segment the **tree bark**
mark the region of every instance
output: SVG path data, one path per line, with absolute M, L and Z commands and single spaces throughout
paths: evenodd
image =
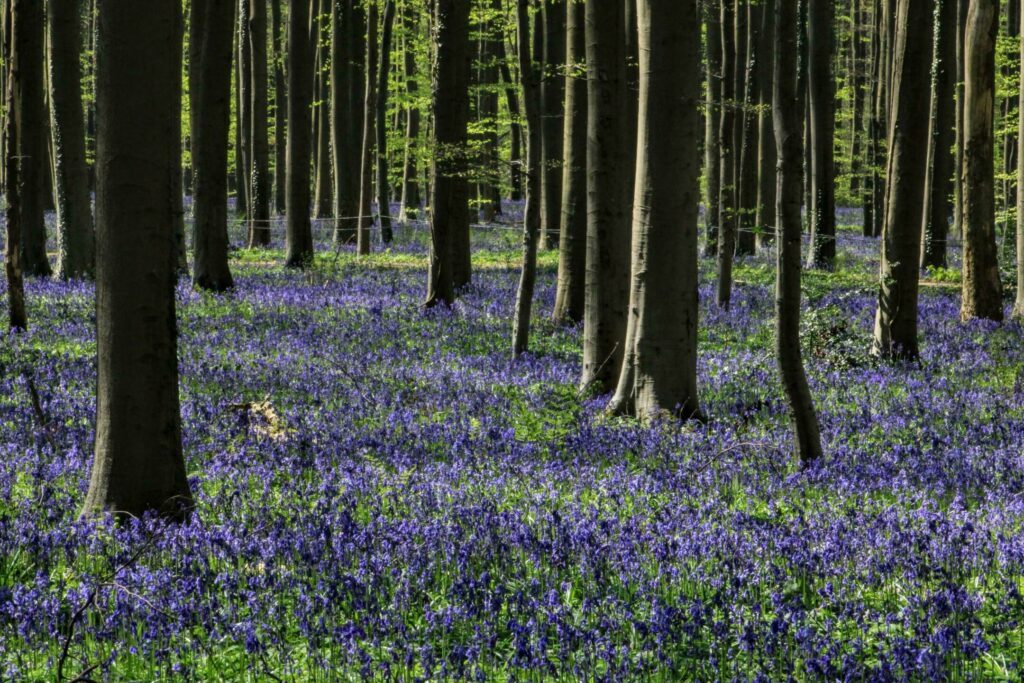
M 526 172 L 528 189 L 524 213 L 523 264 L 517 292 L 516 311 L 513 334 L 513 357 L 518 357 L 528 350 L 532 307 L 536 274 L 536 263 L 543 207 L 539 200 L 542 196 L 543 170 L 541 166 L 543 151 L 542 97 L 539 72 L 541 67 L 530 50 L 529 27 L 529 0 L 517 0 L 517 53 L 523 89 L 523 98 L 528 136 L 527 163 Z
M 968 7 L 970 0 L 957 0 L 956 57 L 956 130 L 954 192 L 954 232 L 957 237 L 963 237 L 964 208 L 965 206 L 963 173 L 965 166 L 964 152 L 966 139 L 964 127 L 965 97 L 965 87 L 966 73 L 965 68 L 967 47 L 965 43 Z
M 249 116 L 251 131 L 250 153 L 251 157 L 250 180 L 251 185 L 248 246 L 252 248 L 270 245 L 271 236 L 270 225 L 271 182 L 269 167 L 268 111 L 267 16 L 266 0 L 252 0 L 249 5 L 249 14 L 247 18 L 249 43 L 248 48 L 251 77 Z
M 389 85 L 391 70 L 391 52 L 395 10 L 394 0 L 386 0 L 383 12 L 380 52 L 380 64 L 378 72 L 376 114 L 376 193 L 382 240 L 383 244 L 390 244 L 393 239 L 390 206 L 391 197 L 390 188 L 386 117 L 389 94 Z
M 350 0 L 334 0 L 332 7 L 332 34 L 331 109 L 335 192 L 335 230 L 334 239 L 336 244 L 356 244 L 358 237 L 364 118 L 363 98 L 365 93 L 365 49 L 366 17 L 361 3 Z
M 566 6 L 567 14 L 567 69 L 565 78 L 564 157 L 558 276 L 553 319 L 557 322 L 577 323 L 583 321 L 585 300 L 587 213 L 586 166 L 587 124 L 587 82 L 584 75 L 586 51 L 585 18 L 585 5 L 578 2 L 567 2 Z
M 234 285 L 228 261 L 227 202 L 227 172 L 230 114 L 232 47 L 232 32 L 234 28 L 235 3 L 212 0 L 192 0 L 190 83 L 190 95 L 192 118 L 192 155 L 194 171 L 194 216 L 193 239 L 194 261 L 193 282 L 197 287 L 212 291 L 224 291 Z
M 629 246 L 631 241 L 629 192 L 633 184 L 633 152 L 629 151 L 629 100 L 625 45 L 622 37 L 625 30 L 625 8 L 622 2 L 587 2 L 586 7 L 586 44 L 588 91 L 587 175 L 588 199 L 586 287 L 584 325 L 582 387 L 594 387 L 602 393 L 613 392 L 620 374 L 623 360 L 630 286 Z
M 21 260 L 21 199 L 26 188 L 21 181 L 20 174 L 21 159 L 17 153 L 19 116 L 8 114 L 4 119 L 4 163 L 6 214 L 5 256 L 5 273 L 7 285 L 9 325 L 12 330 L 27 330 L 28 324 L 25 302 L 24 283 Z M 9 15 L 7 9 L 27 0 L 12 0 L 11 5 L 4 5 L 4 48 L 8 64 L 5 97 L 5 111 L 16 113 L 18 109 L 17 105 L 18 81 L 21 77 L 21 57 L 17 50 L 17 43 L 12 40 L 12 33 L 16 33 L 12 19 L 13 12 Z
M 834 160 L 835 98 L 832 63 L 833 55 L 833 0 L 808 0 L 809 97 L 811 114 L 810 123 L 812 149 L 811 188 L 813 205 L 809 262 L 812 267 L 829 269 L 833 266 L 836 254 L 835 231 L 835 167 Z
M 872 351 L 882 357 L 915 360 L 919 355 L 917 331 L 921 233 L 925 213 L 924 198 L 929 141 L 928 128 L 918 124 L 921 112 L 926 111 L 930 101 L 929 67 L 932 59 L 932 8 L 916 0 L 898 0 L 894 54 L 893 104 L 888 146 L 890 192 L 882 238 L 881 273 Z
M 698 262 L 699 155 L 697 141 L 700 134 L 699 27 L 695 0 L 638 0 L 639 55 L 639 120 L 632 239 L 632 277 L 626 351 L 617 389 L 609 408 L 614 413 L 630 412 L 644 421 L 666 412 L 684 418 L 701 417 L 697 391 Z
M 421 112 L 416 100 L 418 96 L 418 87 L 416 75 L 416 61 L 411 38 L 415 33 L 418 23 L 418 18 L 411 3 L 405 3 L 402 14 L 404 58 L 404 72 L 407 97 L 410 103 L 406 108 L 406 137 L 404 153 L 401 206 L 400 215 L 403 220 L 415 219 L 419 213 L 420 203 L 420 191 L 418 181 L 417 144 L 420 133 Z
M 250 11 L 250 4 L 259 0 L 238 0 L 237 68 L 236 72 L 237 84 L 237 119 L 236 123 L 238 150 L 236 161 L 240 185 L 238 196 L 245 199 L 238 207 L 238 215 L 248 219 L 252 201 L 252 154 L 251 150 L 252 138 L 252 92 L 253 76 L 251 59 L 248 15 Z
M 13 113 L 16 118 L 16 153 L 18 157 L 18 179 L 20 184 L 19 213 L 22 268 L 25 275 L 42 277 L 52 274 L 47 254 L 44 215 L 45 195 L 50 173 L 45 122 L 46 116 L 44 84 L 44 3 L 39 0 L 11 0 L 12 28 L 11 44 L 12 56 L 18 59 L 13 78 L 15 89 Z
M 545 0 L 541 6 L 543 19 L 543 69 L 540 84 L 540 95 L 543 107 L 542 130 L 542 156 L 541 160 L 542 186 L 541 191 L 543 248 L 552 250 L 558 246 L 561 214 L 563 163 L 565 84 L 563 68 L 566 60 L 567 21 L 565 0 Z
M 1018 153 L 1017 160 L 1017 181 L 1018 185 L 1017 202 L 1016 261 L 1017 288 L 1013 310 L 1013 317 L 1019 319 L 1024 317 L 1024 154 Z M 1018 144 L 1024 140 L 1024 107 L 1019 107 L 1018 136 Z M 1024 56 L 1024 12 L 1021 12 L 1020 49 Z M 1024 64 L 1022 64 L 1022 72 L 1024 72 Z
M 431 218 L 431 245 L 426 306 L 431 307 L 441 303 L 451 305 L 455 298 L 455 290 L 467 279 L 468 239 L 468 206 L 467 182 L 465 178 L 465 151 L 469 111 L 468 87 L 469 65 L 469 4 L 460 0 L 436 0 L 434 29 L 435 63 L 432 89 L 433 137 L 434 157 L 432 161 L 430 214 Z
M 332 0 L 314 0 L 319 6 L 319 11 L 314 24 L 314 37 L 316 48 L 316 72 L 315 87 L 316 99 L 313 125 L 316 145 L 314 157 L 315 179 L 314 211 L 316 219 L 326 219 L 331 217 L 334 212 L 334 206 L 332 176 L 332 161 L 330 144 L 331 124 L 329 113 L 330 90 L 329 75 L 330 58 L 329 51 L 331 47 L 325 40 L 325 25 L 330 21 Z
M 180 106 L 182 20 L 180 3 L 168 0 L 143 3 L 126 0 L 98 0 L 100 17 L 96 91 L 98 106 L 97 271 L 97 356 L 98 378 L 95 455 L 83 515 L 111 512 L 136 516 L 152 510 L 177 520 L 186 517 L 193 506 L 182 451 L 176 341 L 173 177 L 180 176 Z
M 376 87 L 378 63 L 378 13 L 376 3 L 370 3 L 367 9 L 366 62 L 363 107 L 363 117 L 364 127 L 362 131 L 359 214 L 357 242 L 357 252 L 361 255 L 368 255 L 371 250 L 371 231 L 374 221 L 372 210 L 374 145 L 376 138 Z
M 718 139 L 722 107 L 722 49 L 720 0 L 706 0 L 703 4 L 706 27 L 706 66 L 707 76 L 705 114 L 705 170 L 707 194 L 705 200 L 705 256 L 716 256 L 718 248 L 720 207 L 719 202 L 721 187 L 721 161 Z
M 933 49 L 931 111 L 929 134 L 930 145 L 927 169 L 923 239 L 922 267 L 945 267 L 951 208 L 949 200 L 954 172 L 953 154 L 955 115 L 955 56 L 956 0 L 940 0 L 935 12 L 936 28 Z
M 755 244 L 758 177 L 758 135 L 759 129 L 756 110 L 760 88 L 758 64 L 761 57 L 757 52 L 760 41 L 762 2 L 757 3 L 747 2 L 745 7 L 737 1 L 737 11 L 744 15 L 744 20 L 737 30 L 737 44 L 744 43 L 743 55 L 746 61 L 740 66 L 743 72 L 742 81 L 738 81 L 737 98 L 741 100 L 741 112 L 736 121 L 739 135 L 739 145 L 738 196 L 740 208 L 737 241 L 737 254 L 745 255 L 754 254 Z
M 995 91 L 995 45 L 998 28 L 998 0 L 970 0 L 966 30 L 964 131 L 965 135 L 964 168 L 964 219 L 962 319 L 983 318 L 998 320 L 1003 319 L 1002 290 L 998 268 L 995 229 L 993 126 Z
M 94 234 L 86 153 L 85 125 L 82 101 L 80 54 L 81 50 L 79 4 L 76 0 L 49 0 L 47 16 L 48 20 L 50 51 L 50 79 L 51 124 L 55 149 L 58 238 L 57 276 L 62 279 L 77 278 L 91 278 L 94 273 Z
M 775 59 L 773 83 L 773 114 L 776 145 L 779 151 L 777 205 L 778 240 L 776 294 L 776 352 L 780 374 L 789 405 L 795 434 L 795 442 L 798 460 L 805 465 L 821 457 L 822 451 L 819 425 L 803 365 L 800 344 L 801 257 L 802 229 L 801 211 L 802 199 L 803 134 L 801 122 L 803 107 L 798 91 L 797 45 L 800 28 L 797 8 L 793 2 L 782 0 L 775 5 Z
M 721 0 L 721 16 L 720 29 L 722 41 L 722 58 L 721 62 L 722 82 L 721 91 L 722 105 L 719 120 L 718 144 L 720 159 L 719 227 L 718 244 L 716 304 L 721 308 L 728 309 L 731 301 L 733 259 L 735 250 L 737 222 L 737 207 L 735 128 L 737 94 L 735 90 L 737 64 L 734 40 L 735 36 L 734 5 L 730 0 Z
M 314 253 L 310 216 L 311 112 L 313 81 L 313 56 L 309 38 L 309 27 L 308 4 L 301 0 L 291 4 L 288 23 L 288 42 L 287 69 L 289 77 L 288 114 L 286 253 L 286 266 L 302 268 L 312 264 Z
M 762 23 L 760 33 L 759 59 L 757 60 L 760 110 L 756 116 L 759 128 L 758 139 L 758 156 L 757 160 L 758 178 L 755 223 L 757 229 L 756 248 L 760 249 L 774 241 L 776 220 L 775 213 L 777 182 L 777 151 L 773 130 L 772 113 L 774 57 L 775 0 L 761 0 L 764 4 L 762 12 Z
M 281 0 L 271 0 L 271 33 L 274 86 L 274 157 L 275 161 L 274 172 L 274 205 L 276 214 L 284 214 L 286 201 L 286 112 L 287 108 L 286 95 L 286 85 L 283 56 L 285 51 L 281 22 Z

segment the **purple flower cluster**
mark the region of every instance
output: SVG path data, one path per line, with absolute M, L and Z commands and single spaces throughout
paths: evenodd
M 88 672 L 96 680 L 301 680 L 351 678 L 391 680 L 914 680 L 1019 678 L 1024 659 L 1024 345 L 1019 324 L 957 323 L 958 297 L 940 290 L 924 292 L 921 305 L 923 359 L 919 365 L 837 364 L 809 352 L 810 378 L 821 416 L 827 458 L 810 473 L 793 468 L 785 407 L 772 356 L 772 293 L 765 286 L 739 285 L 731 311 L 702 310 L 700 381 L 708 425 L 666 423 L 645 427 L 603 416 L 604 401 L 578 395 L 579 332 L 539 321 L 534 354 L 513 364 L 508 347 L 517 271 L 499 267 L 477 271 L 475 283 L 453 311 L 422 311 L 423 268 L 364 267 L 344 253 L 337 269 L 304 276 L 262 264 L 239 265 L 236 292 L 219 298 L 179 289 L 181 390 L 186 457 L 199 512 L 180 528 L 147 519 L 120 526 L 75 520 L 88 480 L 95 386 L 92 292 L 85 285 L 29 282 L 31 331 L 4 341 L 0 387 L 0 681 Z M 807 306 L 836 308 L 868 346 L 874 292 L 834 291 Z M 48 425 L 41 428 L 26 389 L 29 376 L 38 388 Z M 537 310 L 551 310 L 554 278 L 543 272 Z M 265 402 L 273 410 L 240 412 L 246 402 Z M 842 246 L 851 261 L 860 246 Z

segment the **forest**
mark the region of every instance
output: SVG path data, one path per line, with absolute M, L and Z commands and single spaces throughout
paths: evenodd
M 0 0 L 0 238 L 3 242 L 0 337 L 0 682 L 243 681 L 1020 681 L 1024 676 L 1024 131 L 1021 91 L 1024 15 L 1017 0 Z

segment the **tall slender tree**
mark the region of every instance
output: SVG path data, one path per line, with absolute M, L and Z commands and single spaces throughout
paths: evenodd
M 736 59 L 734 26 L 734 3 L 729 0 L 720 0 L 721 68 L 721 93 L 722 105 L 719 113 L 718 146 L 720 161 L 719 204 L 716 302 L 719 307 L 728 309 L 731 301 L 733 260 L 736 242 L 737 220 L 737 190 L 735 178 L 736 162 L 735 133 L 736 106 L 735 73 L 739 66 Z
M 638 0 L 639 53 L 639 120 L 632 239 L 632 276 L 625 358 L 610 409 L 614 412 L 629 412 L 644 420 L 665 412 L 686 418 L 700 415 L 697 390 L 698 266 L 698 207 L 700 198 L 698 141 L 700 133 L 700 48 L 698 14 L 695 0 Z
M 809 262 L 813 267 L 830 268 L 834 263 L 836 251 L 834 138 L 835 134 L 835 86 L 833 78 L 834 22 L 834 0 L 809 0 L 807 34 L 809 62 L 808 89 L 810 111 L 811 165 L 811 190 L 813 203 Z
M 5 110 L 16 114 L 4 117 L 4 152 L 5 210 L 6 226 L 4 258 L 8 300 L 8 317 L 11 330 L 26 330 L 28 325 L 25 303 L 24 282 L 21 261 L 21 198 L 25 190 L 20 178 L 21 161 L 17 152 L 19 118 L 17 114 L 16 100 L 18 91 L 17 81 L 21 78 L 20 59 L 12 33 L 16 32 L 15 13 L 6 11 L 17 9 L 17 4 L 26 0 L 12 0 L 12 4 L 4 8 L 4 50 L 9 62 L 9 69 L 6 73 Z
M 542 154 L 541 167 L 543 176 L 541 190 L 543 245 L 545 249 L 554 249 L 559 243 L 562 193 L 565 89 L 564 66 L 566 59 L 567 22 L 565 0 L 543 0 L 540 7 L 543 19 L 543 69 L 540 84 L 540 95 L 543 109 Z
M 776 354 L 783 386 L 787 397 L 794 429 L 797 454 L 801 463 L 810 463 L 822 455 L 820 430 L 802 359 L 800 340 L 801 259 L 803 135 L 801 119 L 804 108 L 798 90 L 799 71 L 797 61 L 800 25 L 798 8 L 794 2 L 779 0 L 775 5 L 775 58 L 773 84 L 773 112 L 775 140 L 779 154 L 777 204 L 778 243 L 776 293 Z
M 248 27 L 248 50 L 251 75 L 250 98 L 249 104 L 251 140 L 249 145 L 251 166 L 249 177 L 251 182 L 248 244 L 250 248 L 269 245 L 271 236 L 270 231 L 271 180 L 269 165 L 268 108 L 267 8 L 265 0 L 251 0 L 246 19 Z
M 194 211 L 193 240 L 194 258 L 193 281 L 197 287 L 213 291 L 223 291 L 234 286 L 228 260 L 227 203 L 227 177 L 231 90 L 232 44 L 231 38 L 234 27 L 235 3 L 212 0 L 192 0 L 190 30 L 190 96 L 192 120 L 192 156 L 194 172 Z
M 334 0 L 312 0 L 312 11 L 315 15 L 311 18 L 312 38 L 315 48 L 315 64 L 313 125 L 314 201 L 314 214 L 317 219 L 326 219 L 331 217 L 334 211 L 332 172 L 332 161 L 330 145 L 331 125 L 329 113 L 330 91 L 330 55 L 331 45 L 328 39 L 331 23 L 331 8 Z
M 763 4 L 761 15 L 762 24 L 759 36 L 758 58 L 756 66 L 757 72 L 759 110 L 756 115 L 756 124 L 759 128 L 757 161 L 758 181 L 754 222 L 757 229 L 756 248 L 761 248 L 774 239 L 777 180 L 777 152 L 773 129 L 772 113 L 774 57 L 775 0 L 761 0 Z
M 875 352 L 887 358 L 916 359 L 919 353 L 917 331 L 921 233 L 925 211 L 924 201 L 929 139 L 927 127 L 915 124 L 922 111 L 926 111 L 930 101 L 929 67 L 932 56 L 932 25 L 933 9 L 924 3 L 912 0 L 898 0 L 894 50 L 894 78 L 892 82 L 893 107 L 888 146 L 890 192 L 882 238 L 881 273 L 873 343 Z
M 375 111 L 376 121 L 375 129 L 376 139 L 376 195 L 381 232 L 382 242 L 388 244 L 393 240 L 390 206 L 391 201 L 388 142 L 386 119 L 389 101 L 389 87 L 391 75 L 391 60 L 392 40 L 396 9 L 394 0 L 385 0 L 381 24 L 380 64 L 377 74 L 377 95 Z
M 25 274 L 31 276 L 49 276 L 51 271 L 46 249 L 46 235 L 44 219 L 44 195 L 50 172 L 47 147 L 44 66 L 44 40 L 45 34 L 44 3 L 39 0 L 11 0 L 11 56 L 13 64 L 11 76 L 15 89 L 12 113 L 16 119 L 16 152 L 18 159 L 18 178 L 21 190 L 19 200 L 20 210 L 22 267 Z
M 420 190 L 418 181 L 417 144 L 420 133 L 420 109 L 416 100 L 418 96 L 418 84 L 416 76 L 416 55 L 414 49 L 414 37 L 417 26 L 418 18 L 412 3 L 404 3 L 402 14 L 402 30 L 404 78 L 408 103 L 406 107 L 406 137 L 404 150 L 400 217 L 405 220 L 414 219 L 418 214 L 420 203 Z
M 306 267 L 312 263 L 314 254 L 310 216 L 311 112 L 313 81 L 313 51 L 309 41 L 309 27 L 308 4 L 301 0 L 291 3 L 288 24 L 288 59 L 287 70 L 289 75 L 288 114 L 286 252 L 286 266 L 291 267 Z
M 963 238 L 962 319 L 981 318 L 999 320 L 1003 318 L 1002 289 L 998 267 L 995 228 L 994 155 L 995 47 L 999 19 L 998 0 L 970 0 L 965 37 L 966 48 L 965 63 L 963 199 L 964 203 Z
M 517 53 L 522 86 L 528 138 L 526 176 L 527 180 L 527 195 L 524 215 L 523 264 L 517 292 L 516 311 L 513 333 L 513 356 L 518 357 L 528 350 L 531 316 L 536 276 L 536 261 L 541 229 L 543 171 L 541 164 L 544 157 L 540 66 L 535 54 L 531 54 L 529 10 L 530 0 L 517 0 Z
M 374 222 L 372 212 L 373 176 L 373 161 L 376 138 L 376 109 L 378 57 L 378 41 L 377 37 L 379 20 L 376 2 L 370 2 L 367 7 L 366 65 L 363 104 L 364 108 L 361 153 L 360 176 L 359 215 L 357 241 L 357 252 L 364 256 L 371 252 L 371 239 L 370 230 Z
M 88 167 L 86 160 L 85 125 L 81 86 L 81 48 L 79 3 L 75 0 L 49 0 L 47 11 L 49 35 L 49 83 L 56 177 L 55 187 L 57 198 L 58 242 L 57 277 L 65 278 L 91 277 L 94 271 L 94 232 L 91 209 Z
M 718 133 L 720 124 L 722 96 L 722 78 L 721 19 L 720 0 L 706 0 L 702 5 L 705 16 L 706 31 L 705 50 L 706 85 L 705 122 L 705 139 L 704 143 L 706 188 L 705 207 L 705 255 L 714 257 L 717 253 L 720 214 L 719 206 L 721 175 L 720 167 L 721 159 L 718 144 Z
M 286 114 L 287 108 L 284 63 L 285 42 L 281 19 L 281 0 L 271 0 L 271 37 L 274 92 L 274 205 L 276 213 L 281 214 L 285 212 L 286 198 Z
M 1024 317 L 1024 154 L 1018 153 L 1017 162 L 1017 176 L 1018 188 L 1017 199 L 1016 264 L 1017 288 L 1015 302 L 1013 309 L 1013 317 L 1019 319 Z M 1019 108 L 1018 133 L 1018 139 L 1024 142 L 1024 105 Z M 1024 10 L 1021 14 L 1020 46 L 1022 56 L 1024 54 Z M 1024 63 L 1022 63 L 1022 72 L 1024 72 Z
M 181 4 L 175 0 L 140 3 L 133 0 L 98 0 L 99 24 L 96 91 L 98 123 L 97 194 L 97 361 L 98 371 L 95 455 L 83 512 L 88 515 L 106 512 L 137 515 L 153 510 L 174 518 L 184 517 L 193 506 L 182 451 L 176 342 L 173 176 L 180 176 L 179 112 L 181 105 Z
M 432 134 L 434 151 L 431 173 L 431 198 L 430 205 L 431 243 L 426 306 L 431 307 L 441 303 L 450 305 L 454 302 L 456 289 L 469 275 L 464 260 L 468 255 L 468 219 L 468 188 L 465 177 L 465 150 L 469 113 L 468 85 L 469 67 L 469 3 L 459 0 L 436 0 L 434 15 L 434 60 L 431 110 L 434 122 Z
M 553 313 L 553 320 L 577 323 L 583 320 L 585 299 L 587 211 L 586 167 L 587 123 L 587 82 L 585 76 L 586 37 L 585 32 L 585 3 L 574 0 L 566 2 L 567 16 L 567 45 L 564 117 L 564 158 L 558 275 L 555 306 Z

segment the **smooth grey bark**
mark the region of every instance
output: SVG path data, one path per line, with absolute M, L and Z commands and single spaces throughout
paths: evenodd
M 415 100 L 418 95 L 418 85 L 416 75 L 416 60 L 411 38 L 417 27 L 418 18 L 411 3 L 406 3 L 402 11 L 404 75 L 407 99 L 411 102 L 406 108 L 406 138 L 403 159 L 403 169 L 400 217 L 404 220 L 415 219 L 419 213 L 420 203 L 420 188 L 417 179 L 418 171 L 417 148 L 420 132 L 421 111 Z
M 248 26 L 248 49 L 251 77 L 249 110 L 250 136 L 250 194 L 248 248 L 268 246 L 271 238 L 270 221 L 271 195 L 272 191 L 269 158 L 268 109 L 267 11 L 266 0 L 253 0 L 249 5 L 249 13 L 246 19 Z
M 963 270 L 961 319 L 984 318 L 998 321 L 1003 319 L 1002 290 L 998 266 L 995 229 L 994 158 L 995 47 L 999 16 L 997 0 L 970 0 L 965 37 L 964 162 Z
M 357 252 L 361 255 L 368 255 L 371 250 L 371 237 L 370 230 L 374 222 L 372 211 L 373 177 L 373 165 L 376 119 L 376 92 L 378 61 L 378 12 L 376 3 L 369 3 L 367 10 L 366 60 L 363 107 L 363 122 L 360 173 L 359 217 L 357 239 Z
M 51 111 L 51 129 L 53 133 L 58 240 L 57 278 L 92 278 L 94 272 L 95 242 L 86 154 L 85 123 L 82 102 L 80 53 L 81 49 L 79 4 L 78 0 L 49 0 L 47 10 L 49 37 L 49 75 Z
M 22 270 L 26 276 L 50 276 L 51 270 L 46 249 L 46 236 L 44 218 L 45 195 L 50 172 L 46 126 L 47 121 L 44 86 L 44 40 L 45 36 L 44 3 L 39 0 L 11 0 L 11 50 L 18 62 L 11 68 L 15 89 L 13 114 L 16 118 L 16 153 L 19 160 L 18 173 L 21 191 L 19 200 L 20 208 Z
M 707 193 L 705 199 L 705 243 L 704 252 L 706 256 L 716 256 L 718 247 L 719 227 L 719 202 L 721 187 L 721 160 L 718 142 L 718 132 L 720 124 L 722 93 L 722 79 L 721 18 L 720 0 L 706 0 L 703 4 L 706 25 L 705 58 L 707 78 L 705 112 L 705 171 Z
M 898 0 L 897 11 L 892 89 L 893 106 L 888 145 L 890 189 L 882 238 L 880 284 L 873 339 L 873 352 L 885 358 L 916 359 L 919 354 L 917 332 L 921 234 L 925 214 L 924 197 L 929 142 L 928 127 L 919 124 L 920 113 L 927 111 L 931 96 L 929 73 L 932 55 L 932 25 L 933 9 L 916 0 Z
M 308 3 L 301 1 L 291 3 L 288 22 L 288 39 L 287 70 L 289 74 L 287 152 L 286 266 L 303 268 L 312 264 L 314 252 L 310 217 L 311 116 L 313 81 L 313 52 L 309 40 L 309 28 Z
M 700 46 L 696 0 L 641 0 L 637 1 L 639 38 L 639 97 L 636 177 L 633 209 L 631 287 L 625 358 L 609 411 L 630 414 L 647 421 L 665 412 L 682 418 L 701 417 L 697 391 L 698 268 L 699 173 L 700 97 Z
M 258 0 L 238 0 L 238 30 L 236 40 L 237 117 L 236 124 L 237 146 L 238 153 L 236 157 L 237 179 L 239 183 L 238 196 L 241 201 L 237 207 L 239 216 L 249 217 L 252 199 L 252 180 L 251 176 L 252 166 L 252 88 L 253 80 L 248 17 L 251 3 Z
M 177 520 L 186 517 L 193 506 L 183 458 L 178 383 L 175 301 L 176 258 L 174 244 L 175 202 L 173 177 L 180 177 L 180 104 L 182 19 L 180 3 L 169 0 L 142 3 L 131 0 L 98 0 L 99 24 L 96 91 L 98 127 L 97 171 L 97 365 L 98 371 L 95 454 L 83 515 L 110 513 L 138 516 L 152 510 Z
M 802 123 L 803 105 L 798 90 L 799 70 L 797 66 L 799 19 L 796 3 L 782 0 L 775 4 L 775 59 L 773 83 L 773 109 L 774 131 L 779 157 L 778 163 L 777 222 L 779 227 L 777 259 L 776 300 L 776 357 L 794 428 L 797 457 L 803 465 L 822 457 L 820 430 L 802 359 L 800 343 L 800 326 L 802 221 L 801 214 L 802 196 L 803 136 Z
M 364 79 L 366 18 L 362 5 L 354 0 L 335 0 L 332 4 L 332 39 L 331 108 L 334 174 L 335 224 L 334 240 L 336 244 L 356 244 L 360 209 L 360 194 L 364 116 L 363 100 L 365 84 Z
M 567 70 L 565 78 L 564 157 L 558 274 L 555 305 L 552 317 L 557 322 L 577 323 L 583 320 L 585 299 L 587 214 L 586 163 L 587 127 L 587 82 L 585 76 L 586 37 L 585 32 L 585 4 L 569 0 L 566 4 L 567 16 Z
M 773 131 L 772 108 L 773 94 L 774 60 L 775 0 L 762 0 L 763 6 L 761 17 L 762 23 L 759 35 L 759 57 L 757 61 L 759 110 L 756 116 L 759 129 L 758 138 L 758 180 L 755 217 L 754 221 L 757 228 L 756 249 L 762 249 L 773 241 L 776 228 L 777 150 Z
M 393 0 L 386 0 L 383 10 L 379 68 L 377 75 L 377 95 L 375 111 L 376 121 L 375 131 L 376 137 L 376 181 L 375 185 L 382 240 L 385 245 L 393 241 L 392 225 L 390 209 L 391 194 L 390 189 L 386 117 L 388 104 L 391 69 L 391 54 L 393 30 L 396 8 Z
M 959 237 L 963 237 L 964 205 L 964 185 L 963 172 L 965 161 L 964 155 L 965 143 L 964 116 L 965 106 L 965 86 L 966 74 L 965 69 L 967 48 L 965 43 L 968 7 L 970 0 L 956 0 L 957 4 L 956 51 L 956 125 L 954 199 L 954 234 Z
M 723 105 L 719 114 L 718 149 L 720 158 L 719 209 L 717 255 L 717 274 L 716 303 L 720 308 L 728 309 L 731 301 L 733 260 L 735 251 L 737 224 L 737 204 L 735 129 L 736 109 L 735 72 L 738 67 L 734 42 L 734 4 L 729 0 L 720 0 L 721 68 L 721 97 Z
M 465 151 L 469 113 L 468 81 L 469 73 L 469 4 L 460 0 L 436 0 L 434 19 L 434 60 L 431 109 L 433 117 L 430 215 L 431 243 L 426 306 L 431 307 L 440 303 L 451 305 L 455 299 L 455 290 L 469 278 L 464 259 L 468 259 L 468 186 L 465 177 Z
M 811 161 L 811 191 L 813 203 L 809 265 L 816 268 L 831 268 L 834 264 L 836 252 L 834 139 L 835 135 L 835 85 L 833 75 L 833 37 L 834 0 L 809 0 L 807 32 L 808 56 L 808 90 L 810 113 Z
M 326 219 L 332 217 L 334 209 L 332 174 L 332 161 L 330 144 L 331 124 L 329 113 L 330 90 L 329 71 L 331 45 L 324 40 L 330 21 L 332 0 L 313 0 L 314 6 L 319 5 L 319 10 L 313 22 L 313 37 L 315 44 L 316 75 L 314 80 L 315 98 L 313 123 L 314 145 L 313 161 L 315 170 L 314 214 L 317 219 Z
M 949 232 L 950 200 L 954 171 L 953 153 L 955 116 L 955 58 L 956 0 L 939 0 L 935 12 L 935 26 L 933 52 L 929 134 L 929 157 L 927 169 L 922 259 L 922 267 L 945 267 Z
M 522 85 L 527 131 L 527 195 L 524 213 L 523 244 L 523 263 L 517 293 L 512 349 L 513 357 L 518 357 L 528 350 L 532 308 L 536 275 L 536 261 L 541 228 L 543 170 L 541 164 L 543 157 L 543 129 L 539 72 L 540 68 L 535 55 L 531 55 L 529 23 L 529 0 L 517 0 L 517 54 Z
M 227 222 L 227 179 L 231 86 L 232 50 L 232 33 L 234 29 L 235 3 L 212 0 L 192 0 L 190 47 L 190 94 L 192 121 L 192 156 L 194 172 L 193 283 L 199 288 L 214 291 L 223 291 L 232 287 L 234 283 L 229 264 Z
M 542 214 L 542 242 L 545 249 L 557 248 L 559 241 L 562 193 L 565 89 L 564 66 L 566 59 L 566 0 L 546 0 L 541 6 L 543 21 L 543 68 L 540 84 L 540 96 L 543 108 L 542 123 L 542 156 L 541 161 L 542 183 L 541 192 Z
M 271 0 L 271 35 L 274 88 L 274 120 L 275 124 L 274 135 L 274 207 L 277 214 L 284 214 L 286 202 L 286 132 L 286 83 L 284 69 L 284 47 L 285 43 L 281 23 L 281 0 Z
M 8 320 L 12 330 L 26 330 L 28 325 L 25 303 L 24 283 L 21 260 L 21 198 L 25 189 L 20 179 L 20 159 L 17 153 L 19 116 L 7 114 L 4 118 L 4 175 L 6 232 L 5 237 L 5 270 L 8 304 Z M 4 103 L 6 112 L 17 112 L 16 101 L 18 89 L 16 84 L 20 76 L 20 56 L 17 52 L 16 45 L 12 39 L 13 25 L 12 16 L 7 13 L 8 6 L 4 8 L 4 47 L 8 62 L 7 78 Z M 13 5 L 25 0 L 13 0 Z
M 630 214 L 634 151 L 628 149 L 629 103 L 625 45 L 622 37 L 625 30 L 625 8 L 622 2 L 587 2 L 586 7 L 586 48 L 588 89 L 587 190 L 588 201 L 586 283 L 581 386 L 608 393 L 615 389 L 623 361 L 630 286 Z
M 747 2 L 742 4 L 737 0 L 737 13 L 744 15 L 744 21 L 737 26 L 736 42 L 745 45 L 742 54 L 746 60 L 741 64 L 737 64 L 737 99 L 741 99 L 741 112 L 736 121 L 738 136 L 739 165 L 738 170 L 738 198 L 739 208 L 736 253 L 744 256 L 754 253 L 756 246 L 756 222 L 758 179 L 759 125 L 756 110 L 759 98 L 761 72 L 758 65 L 762 57 L 759 52 L 763 2 Z

